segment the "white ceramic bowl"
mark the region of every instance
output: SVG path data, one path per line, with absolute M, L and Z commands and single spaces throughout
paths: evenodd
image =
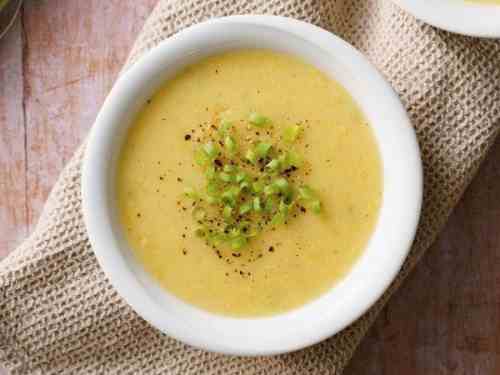
M 419 19 L 436 27 L 449 31 L 465 35 L 481 37 L 500 38 L 500 4 L 482 3 L 473 3 L 466 0 L 392 0 L 399 6 Z
M 309 24 L 290 19 L 266 16 L 236 16 L 211 21 L 186 29 L 156 47 L 119 78 L 105 102 L 90 135 L 84 161 L 82 184 L 84 218 L 92 246 L 99 262 L 111 282 L 119 293 L 137 313 L 161 331 L 188 344 L 211 351 L 241 355 L 267 355 L 296 350 L 320 341 L 338 332 L 363 314 L 382 294 L 396 275 L 410 248 L 418 222 L 422 196 L 422 169 L 416 137 L 399 99 L 382 77 L 353 47 L 330 33 Z M 297 55 L 341 82 L 350 92 L 361 107 L 373 126 L 383 160 L 384 185 L 383 202 L 376 229 L 364 253 L 347 276 L 323 296 L 300 308 L 283 314 L 264 318 L 234 318 L 212 314 L 185 303 L 159 287 L 144 271 L 134 258 L 117 220 L 114 183 L 116 162 L 124 136 L 136 113 L 161 84 L 174 75 L 183 67 L 205 56 L 232 49 L 254 47 L 270 49 Z

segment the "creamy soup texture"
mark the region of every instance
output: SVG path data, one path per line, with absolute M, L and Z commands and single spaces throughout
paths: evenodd
M 382 171 L 380 157 L 372 129 L 353 99 L 343 87 L 312 66 L 294 57 L 265 50 L 237 50 L 209 57 L 185 69 L 161 88 L 141 111 L 126 137 L 119 161 L 116 184 L 120 219 L 134 254 L 145 269 L 162 287 L 182 300 L 208 311 L 235 316 L 262 316 L 283 312 L 300 306 L 324 293 L 345 275 L 362 253 L 376 224 L 382 195 Z M 196 131 L 217 121 L 222 115 L 237 125 L 252 111 L 257 111 L 273 118 L 272 127 L 278 130 L 294 121 L 308 125 L 298 148 L 310 167 L 304 178 L 315 189 L 322 202 L 322 212 L 318 216 L 308 212 L 272 230 L 264 231 L 244 248 L 237 251 L 226 246 L 214 249 L 193 233 L 193 218 L 189 205 L 182 199 L 185 186 L 203 185 L 203 176 L 195 162 L 193 150 L 196 142 Z

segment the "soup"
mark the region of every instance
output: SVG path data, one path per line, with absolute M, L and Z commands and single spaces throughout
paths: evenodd
M 119 159 L 116 180 L 118 212 L 128 241 L 135 256 L 149 274 L 166 290 L 182 300 L 207 311 L 232 316 L 264 316 L 284 312 L 301 306 L 326 292 L 345 276 L 362 253 L 375 227 L 382 198 L 382 166 L 373 131 L 357 104 L 342 86 L 314 67 L 295 57 L 266 50 L 237 50 L 206 58 L 188 67 L 163 85 L 141 110 L 127 135 Z M 207 199 L 211 177 L 224 186 L 238 184 L 232 206 L 226 193 L 214 192 L 209 203 L 224 205 L 221 211 L 203 211 L 197 205 Z M 290 161 L 292 148 L 301 159 L 300 165 Z M 242 227 L 242 217 L 248 217 L 247 223 L 253 234 Z M 200 162 L 198 151 L 208 159 L 210 167 Z M 227 148 L 230 156 L 222 163 L 220 155 Z M 287 159 L 287 170 L 275 167 Z M 234 136 L 220 135 L 222 131 L 234 131 Z M 257 189 L 259 181 L 269 181 Z M 291 134 L 293 145 L 286 143 Z

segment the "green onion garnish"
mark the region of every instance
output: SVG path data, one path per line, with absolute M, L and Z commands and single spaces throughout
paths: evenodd
M 246 245 L 248 241 L 247 238 L 241 236 L 231 240 L 231 248 L 235 250 L 238 250 L 242 248 Z
M 223 171 L 227 173 L 232 173 L 236 171 L 236 167 L 232 166 L 234 165 L 227 164 L 225 166 L 224 164 Z
M 253 201 L 253 208 L 255 211 L 256 212 L 261 212 L 262 210 L 261 201 L 259 197 L 255 197 Z
M 279 192 L 275 186 L 271 185 L 266 185 L 263 190 L 263 191 L 266 196 L 271 196 L 269 195 L 277 194 Z
M 232 123 L 226 120 L 223 120 L 219 129 L 218 130 L 220 135 L 224 136 L 225 135 L 229 132 L 232 127 Z
M 218 147 L 213 143 L 211 142 L 206 144 L 203 147 L 203 149 L 208 158 L 213 159 L 215 159 L 219 153 Z
M 283 138 L 286 142 L 291 143 L 295 142 L 297 140 L 301 133 L 302 128 L 298 125 L 295 125 L 288 127 L 284 130 L 283 134 Z
M 240 206 L 239 214 L 243 215 L 251 211 L 252 209 L 252 204 L 250 203 L 246 203 Z
M 269 170 L 273 171 L 277 171 L 279 169 L 280 165 L 280 163 L 278 159 L 274 159 L 272 160 L 265 166 L 270 169 Z
M 255 152 L 254 151 L 249 149 L 246 153 L 245 155 L 246 161 L 247 159 L 250 163 L 255 164 L 257 160 L 257 156 Z
M 210 181 L 216 178 L 216 172 L 214 167 L 212 166 L 211 166 L 207 168 L 205 172 L 205 175 L 208 181 Z
M 315 198 L 315 195 L 311 188 L 307 186 L 303 186 L 298 189 L 300 199 L 302 199 L 306 201 L 309 201 Z
M 233 180 L 233 176 L 230 174 L 225 172 L 221 172 L 220 174 L 219 172 L 219 179 L 224 182 L 228 183 L 232 181 Z
M 193 200 L 195 200 L 199 198 L 199 197 L 198 193 L 194 189 L 190 187 L 186 187 L 184 190 L 184 192 L 185 196 Z
M 302 156 L 290 147 L 292 143 L 300 144 L 303 128 L 299 125 L 289 126 L 282 131 L 280 136 L 275 135 L 273 126 L 261 132 L 245 126 L 239 128 L 233 123 L 223 120 L 215 132 L 210 131 L 204 139 L 204 143 L 195 150 L 195 162 L 201 167 L 205 181 L 205 189 L 197 189 L 188 186 L 184 190 L 184 196 L 191 200 L 193 218 L 196 226 L 194 234 L 211 246 L 228 246 L 234 250 L 242 249 L 255 237 L 267 227 L 285 225 L 302 210 L 298 209 L 307 206 L 315 215 L 322 212 L 322 204 L 314 190 L 304 183 L 307 175 L 301 172 L 303 161 Z M 249 115 L 248 122 L 252 126 L 263 127 L 272 123 L 268 118 L 254 112 Z M 248 136 L 240 133 L 249 131 Z
M 281 178 L 277 179 L 273 182 L 274 186 L 282 192 L 286 192 L 289 190 L 290 186 L 288 182 L 285 178 Z
M 266 212 L 271 213 L 275 211 L 276 204 L 275 203 L 272 199 L 267 199 L 265 205 L 265 210 Z
M 198 207 L 193 210 L 193 217 L 194 217 L 196 221 L 200 221 L 204 219 L 206 215 L 206 211 L 203 209 Z
M 210 205 L 214 205 L 219 203 L 220 201 L 220 199 L 216 197 L 211 196 L 207 196 L 206 198 L 206 202 Z
M 266 117 L 259 114 L 255 112 L 251 112 L 249 116 L 249 122 L 253 125 L 259 127 L 263 127 L 269 123 L 269 119 Z
M 206 153 L 201 149 L 200 149 L 196 151 L 195 156 L 195 161 L 198 165 L 203 167 L 204 166 L 208 164 L 210 160 Z
M 310 206 L 312 210 L 315 214 L 320 214 L 321 212 L 321 202 L 319 200 L 315 200 L 311 202 Z
M 256 154 L 258 158 L 265 158 L 268 154 L 272 147 L 272 144 L 264 142 L 262 142 L 258 144 L 255 149 L 255 154 Z
M 236 182 L 239 183 L 243 181 L 247 181 L 248 179 L 248 174 L 245 172 L 239 172 L 236 176 Z
M 229 153 L 234 154 L 236 151 L 236 147 L 237 149 L 236 143 L 233 137 L 229 136 L 226 136 L 225 139 L 224 143 L 225 147 L 229 152 Z
M 302 166 L 303 162 L 303 160 L 301 156 L 292 150 L 291 150 L 287 152 L 286 157 L 286 158 L 288 165 L 293 166 L 297 168 L 299 168 Z
M 230 219 L 232 216 L 233 208 L 230 206 L 225 206 L 223 210 L 223 215 L 225 219 Z
M 255 194 L 256 193 L 261 193 L 264 189 L 264 184 L 261 182 L 257 181 L 252 184 L 252 188 Z

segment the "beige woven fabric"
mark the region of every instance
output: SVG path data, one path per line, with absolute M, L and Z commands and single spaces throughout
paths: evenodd
M 130 61 L 136 61 L 142 54 L 179 29 L 210 17 L 240 13 L 272 13 L 303 19 L 335 32 L 362 50 L 383 73 L 400 95 L 417 130 L 425 164 L 425 206 L 417 239 L 400 275 L 386 294 L 369 312 L 349 328 L 325 342 L 297 353 L 267 358 L 236 358 L 207 353 L 188 347 L 165 336 L 140 319 L 121 299 L 112 288 L 98 266 L 89 245 L 81 216 L 80 185 L 81 149 L 62 174 L 49 198 L 42 218 L 35 232 L 23 245 L 0 264 L 0 362 L 15 374 L 90 373 L 123 374 L 306 374 L 340 374 L 360 341 L 389 297 L 398 287 L 434 239 L 482 160 L 500 128 L 500 43 L 451 35 L 422 24 L 385 0 L 160 0 L 133 49 Z

